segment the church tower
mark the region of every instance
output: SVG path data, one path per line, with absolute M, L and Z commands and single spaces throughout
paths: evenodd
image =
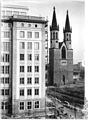
M 68 11 L 67 9 L 66 17 L 65 28 L 63 29 L 64 37 L 63 41 L 61 42 L 59 42 L 58 34 L 59 32 L 59 25 L 57 25 L 57 21 L 56 17 L 55 6 L 53 9 L 53 14 L 52 23 L 50 27 L 50 42 L 49 57 L 49 85 L 54 85 L 58 86 L 67 84 L 72 82 L 73 80 L 73 50 L 71 46 L 71 36 L 72 30 L 70 26 L 69 15 L 68 16 Z
M 71 37 L 72 29 L 71 29 L 69 20 L 68 9 L 67 11 L 66 20 L 65 24 L 65 28 L 63 28 L 64 37 L 64 41 L 68 49 L 71 49 Z
M 50 46 L 52 48 L 58 48 L 58 41 L 59 43 L 58 39 L 59 41 L 58 37 L 59 25 L 57 25 L 57 21 L 56 16 L 55 7 L 53 8 L 53 12 L 52 25 L 50 27 L 50 43 L 51 41 Z

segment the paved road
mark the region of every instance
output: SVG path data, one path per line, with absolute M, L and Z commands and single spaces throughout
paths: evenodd
M 82 119 L 83 115 L 80 109 L 79 112 L 77 109 L 75 112 L 75 110 L 69 107 L 69 108 L 64 105 L 61 101 L 56 98 L 52 96 L 49 96 L 53 103 L 56 107 L 57 110 L 60 111 L 60 107 L 63 111 L 62 115 L 66 114 L 66 112 L 68 116 L 72 118 Z

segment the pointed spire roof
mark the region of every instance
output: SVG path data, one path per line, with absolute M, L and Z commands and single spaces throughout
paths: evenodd
M 56 16 L 55 7 L 53 7 L 53 13 L 52 24 L 50 28 L 50 30 L 59 30 L 59 26 L 57 26 L 57 21 Z
M 70 29 L 70 24 L 69 20 L 68 9 L 67 12 L 66 19 L 64 32 L 72 32 L 71 27 Z

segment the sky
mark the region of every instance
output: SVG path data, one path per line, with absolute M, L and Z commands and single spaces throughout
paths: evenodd
M 5 4 L 12 5 L 16 5 L 27 6 L 29 9 L 29 15 L 36 16 L 41 16 L 47 18 L 48 16 L 48 22 L 49 20 L 48 24 L 50 28 L 50 26 L 52 21 L 53 9 L 54 5 L 55 6 L 57 21 L 57 22 L 59 25 L 59 40 L 60 42 L 63 41 L 63 27 L 65 27 L 66 14 L 67 8 L 68 10 L 69 17 L 70 23 L 71 28 L 72 26 L 72 40 L 73 56 L 73 63 L 82 62 L 84 63 L 84 54 L 85 50 L 84 43 L 84 31 L 85 11 L 85 7 L 84 3 L 85 4 L 84 0 L 2 0 L 2 3 Z M 49 33 L 49 41 L 50 39 L 50 31 Z

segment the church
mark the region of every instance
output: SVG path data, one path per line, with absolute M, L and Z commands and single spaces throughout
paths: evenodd
M 63 29 L 63 40 L 61 43 L 59 40 L 59 25 L 57 23 L 55 8 L 54 6 L 53 10 L 52 25 L 51 23 L 50 30 L 50 41 L 49 56 L 49 85 L 57 85 L 55 86 L 65 85 L 71 83 L 73 80 L 73 56 L 72 41 L 71 37 L 72 29 L 70 26 L 70 24 L 68 10 L 67 11 L 66 16 L 65 27 Z

